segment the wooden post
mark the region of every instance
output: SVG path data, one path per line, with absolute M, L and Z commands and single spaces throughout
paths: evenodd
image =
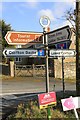
M 78 2 L 76 2 L 76 54 L 77 52 L 76 57 L 76 92 L 79 97 L 80 95 L 80 91 L 79 93 L 80 89 L 80 1 Z
M 14 61 L 10 61 L 10 76 L 13 77 L 14 77 Z
M 33 77 L 35 77 L 35 65 L 34 64 L 32 65 L 33 71 Z

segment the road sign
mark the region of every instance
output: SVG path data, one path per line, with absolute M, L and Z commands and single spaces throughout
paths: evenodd
M 63 105 L 68 109 L 70 110 L 75 108 L 74 101 L 73 103 L 73 98 L 69 98 L 65 100 Z
M 63 42 L 65 43 L 58 43 L 56 46 L 57 49 L 63 49 L 61 48 L 66 49 L 68 48 L 67 43 L 68 42 Z
M 48 39 L 48 44 L 53 44 L 64 41 L 70 40 L 71 34 L 71 32 L 69 26 L 64 26 L 66 27 L 63 27 L 53 31 L 47 33 Z
M 41 56 L 45 56 L 45 54 L 44 50 L 40 50 L 30 49 L 24 49 L 20 48 L 22 49 L 18 48 L 16 49 L 4 49 L 3 54 L 5 57 L 32 57 L 37 56 L 35 57 Z
M 64 44 L 64 41 L 66 45 L 64 45 L 64 50 L 65 49 L 67 49 L 70 44 L 71 31 L 70 30 L 69 26 L 65 26 L 65 27 L 60 28 L 50 32 L 46 33 L 48 37 L 48 45 L 51 46 L 54 44 L 56 47 L 56 49 L 61 49 L 61 47 L 59 45 L 63 43 Z M 35 48 L 40 48 L 45 46 L 42 44 L 37 44 L 36 43 Z M 69 45 L 68 46 L 68 44 L 69 44 Z
M 3 54 L 5 57 L 27 57 L 34 56 L 38 56 L 38 51 L 36 50 L 31 49 L 33 50 L 30 49 L 4 49 Z
M 41 38 L 42 34 L 43 33 L 33 32 L 18 32 L 12 31 L 8 31 L 5 37 L 6 40 L 8 44 L 13 45 L 23 45 L 35 43 L 42 43 L 43 42 Z
M 53 51 L 53 49 L 49 51 L 49 56 L 52 57 L 63 57 L 61 56 L 66 57 L 74 57 L 76 55 L 76 51 L 74 50 L 68 49 L 70 50 L 56 50 L 54 49 Z
M 56 93 L 54 92 L 50 92 L 48 93 L 38 94 L 39 103 L 40 109 L 47 108 L 48 105 L 54 105 L 52 104 L 56 105 Z
M 38 56 L 44 56 L 45 54 L 44 50 L 38 50 Z
M 69 47 L 71 43 L 71 41 L 64 41 L 66 42 L 62 42 L 54 44 L 49 44 L 49 48 L 54 49 L 54 48 L 57 49 L 69 49 Z
M 75 108 L 78 109 L 76 108 L 80 108 L 80 97 L 69 97 L 71 98 L 61 99 L 61 100 L 63 108 L 63 111 L 71 110 Z

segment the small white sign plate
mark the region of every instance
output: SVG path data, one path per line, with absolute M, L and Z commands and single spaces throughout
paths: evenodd
M 29 56 L 27 57 L 32 56 L 38 56 L 38 51 L 36 50 L 22 49 L 4 49 L 3 54 L 5 57 L 26 57 Z
M 71 110 L 75 108 L 76 109 L 80 108 L 80 97 L 73 97 L 71 98 L 61 99 L 62 104 L 63 108 L 63 111 L 66 111 Z
M 74 50 L 54 50 L 56 49 L 52 50 L 54 49 L 50 50 L 50 54 L 49 52 L 50 57 L 74 57 L 76 55 L 76 51 Z

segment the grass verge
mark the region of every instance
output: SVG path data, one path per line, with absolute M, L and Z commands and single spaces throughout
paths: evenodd
M 37 119 L 35 120 L 42 119 L 40 120 L 46 119 L 47 120 L 47 109 L 43 109 L 41 110 L 39 109 L 38 100 L 34 100 L 34 101 L 31 100 L 26 103 L 27 104 L 22 103 L 18 105 L 16 110 L 15 114 L 13 114 L 9 116 L 8 115 L 8 120 L 16 120 L 14 119 L 28 120 L 26 119 L 30 120 Z M 50 107 L 51 115 L 51 120 L 72 120 L 70 119 L 75 120 L 76 120 L 74 113 L 74 111 L 73 110 L 69 111 L 67 111 L 63 112 L 61 104 L 61 102 L 58 98 L 57 105 L 58 106 L 52 106 Z M 79 118 L 80 116 L 80 110 L 78 110 Z

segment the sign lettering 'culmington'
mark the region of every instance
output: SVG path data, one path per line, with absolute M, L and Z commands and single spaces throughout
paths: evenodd
M 18 32 L 12 31 L 8 31 L 5 37 L 6 40 L 8 44 L 13 45 L 24 45 L 34 43 L 42 43 L 43 42 L 41 37 L 42 35 L 42 33 L 37 33 L 39 32 L 35 33 L 37 32 Z
M 49 53 L 50 57 L 63 57 L 61 56 L 68 57 L 74 57 L 76 55 L 76 51 L 74 50 L 57 50 L 53 49 L 55 50 L 50 50 L 50 55 Z

